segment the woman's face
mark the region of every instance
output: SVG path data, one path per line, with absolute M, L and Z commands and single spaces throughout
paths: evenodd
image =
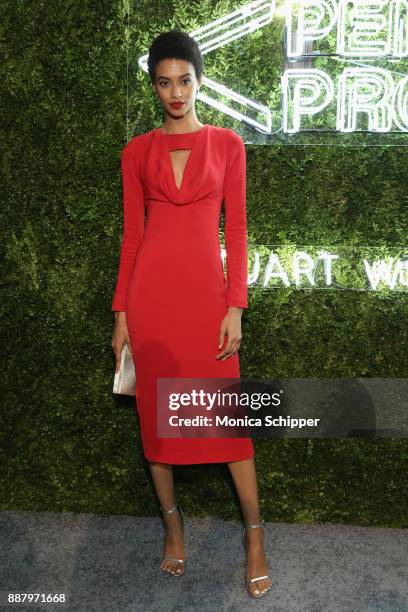
M 160 61 L 155 68 L 155 81 L 153 85 L 156 92 L 165 111 L 174 118 L 179 118 L 188 114 L 194 107 L 197 91 L 202 79 L 197 80 L 194 67 L 190 62 L 183 60 L 171 58 Z M 179 104 L 172 106 L 174 102 Z

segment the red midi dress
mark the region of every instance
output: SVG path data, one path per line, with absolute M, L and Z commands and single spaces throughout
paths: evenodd
M 250 437 L 186 438 L 162 438 L 157 436 L 156 385 L 158 378 L 240 378 L 239 352 L 224 360 L 217 360 L 220 324 L 230 306 L 248 308 L 247 297 L 246 168 L 245 148 L 242 138 L 231 129 L 206 124 L 197 131 L 178 134 L 165 133 L 158 128 L 132 138 L 123 148 L 121 158 L 124 222 L 118 274 L 112 305 L 112 311 L 125 311 L 136 374 L 136 410 L 139 417 L 141 437 L 144 455 L 147 460 L 171 464 L 192 464 L 236 461 L 254 457 L 253 441 Z M 180 188 L 176 183 L 170 151 L 187 148 L 189 152 Z M 225 209 L 225 239 L 227 279 L 224 274 L 219 237 L 219 221 L 223 201 Z

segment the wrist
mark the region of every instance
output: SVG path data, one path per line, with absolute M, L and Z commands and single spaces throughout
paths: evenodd
M 228 306 L 228 312 L 235 312 L 241 314 L 242 314 L 243 310 L 243 308 L 239 307 L 232 306 Z
M 116 321 L 121 320 L 127 321 L 126 320 L 126 311 L 116 311 L 115 310 L 114 315 Z

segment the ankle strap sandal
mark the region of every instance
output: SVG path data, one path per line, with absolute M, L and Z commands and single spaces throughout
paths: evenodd
M 262 518 L 260 523 L 250 524 L 244 523 L 243 534 L 244 537 L 245 533 L 245 532 L 247 528 L 257 528 L 261 527 L 264 528 L 265 526 L 265 522 Z
M 168 510 L 164 510 L 160 505 L 160 508 L 163 514 L 169 514 L 173 513 L 178 509 L 179 512 L 181 517 L 182 528 L 184 528 L 184 517 L 183 512 L 179 504 L 176 501 L 176 503 L 173 507 Z M 162 561 L 170 560 L 168 561 L 176 561 L 181 564 L 185 567 L 185 560 L 176 558 L 174 557 L 164 557 L 163 556 Z M 172 574 L 170 575 L 181 576 L 185 573 L 185 571 L 181 572 L 166 572 Z
M 250 579 L 245 576 L 245 582 L 248 594 L 253 598 L 258 598 L 264 596 L 269 590 L 272 586 L 269 586 L 264 590 L 259 593 L 259 595 L 254 595 L 251 591 L 249 587 L 250 583 L 253 583 L 262 580 L 267 579 L 271 580 L 268 574 L 263 576 L 258 576 Z M 244 545 L 245 543 L 245 535 L 246 529 L 251 528 L 265 528 L 265 521 L 262 519 L 260 523 L 250 524 L 245 523 L 242 534 L 244 539 Z

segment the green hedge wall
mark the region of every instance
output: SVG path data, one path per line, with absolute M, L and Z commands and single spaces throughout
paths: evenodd
M 143 457 L 133 400 L 112 396 L 114 358 L 110 343 L 114 320 L 110 309 L 116 277 L 122 226 L 120 152 L 130 135 L 161 125 L 162 115 L 145 74 L 131 65 L 127 82 L 127 61 L 145 52 L 154 35 L 176 26 L 189 31 L 239 5 L 233 2 L 139 1 L 131 12 L 122 1 L 18 1 L 1 5 L 2 136 L 1 141 L 2 298 L 0 308 L 3 365 L 2 378 L 0 501 L 2 509 L 43 510 L 156 515 L 158 507 L 148 467 Z M 406 245 L 408 148 L 345 148 L 318 146 L 248 146 L 248 239 L 256 244 Z M 408 307 L 406 293 L 384 298 L 371 292 L 351 292 L 254 289 L 250 291 L 250 306 L 243 316 L 243 340 L 240 352 L 242 377 L 407 377 Z M 255 440 L 262 514 L 267 521 L 326 522 L 407 527 L 407 440 L 379 439 L 297 440 Z M 239 506 L 226 465 L 175 467 L 178 495 L 188 514 L 239 519 Z M 208 58 L 207 75 L 220 77 L 227 70 L 229 80 L 258 78 L 234 61 L 233 49 L 223 51 L 219 60 Z M 234 122 L 197 102 L 199 120 L 235 128 Z M 255 57 L 262 45 L 262 36 L 255 34 L 248 51 Z M 272 64 L 261 67 L 274 75 L 277 68 Z

